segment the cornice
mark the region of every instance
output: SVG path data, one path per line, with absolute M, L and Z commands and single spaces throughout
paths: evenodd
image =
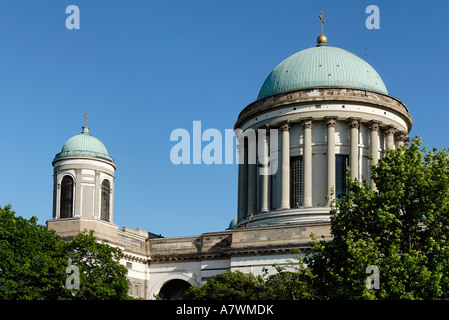
M 285 107 L 291 105 L 301 105 L 315 103 L 327 103 L 331 102 L 348 103 L 358 103 L 372 105 L 390 110 L 400 114 L 408 124 L 410 130 L 413 122 L 406 106 L 399 100 L 391 96 L 378 93 L 361 90 L 352 89 L 330 88 L 316 88 L 312 89 L 301 90 L 278 94 L 273 96 L 258 100 L 250 104 L 242 110 L 234 127 L 239 128 L 247 121 L 256 116 L 263 113 Z
M 127 259 L 125 260 L 139 263 L 146 263 L 150 260 L 149 259 L 135 256 L 130 254 L 126 253 L 124 255 L 124 259 Z
M 300 249 L 303 251 L 310 249 L 313 241 L 305 243 L 295 243 L 283 245 L 264 246 L 256 247 L 234 248 L 224 248 L 218 252 L 201 252 L 182 254 L 172 254 L 162 255 L 156 254 L 150 256 L 151 263 L 174 263 L 189 262 L 207 260 L 229 259 L 233 256 L 255 256 L 281 254 L 291 254 L 293 249 Z

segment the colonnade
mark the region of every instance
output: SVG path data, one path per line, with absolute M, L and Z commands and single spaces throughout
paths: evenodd
M 248 148 L 250 155 L 257 147 L 256 139 L 249 139 L 246 144 L 239 145 L 238 202 L 238 216 L 239 220 L 254 213 L 270 211 L 272 198 L 270 194 L 271 180 L 268 174 L 259 175 L 263 166 L 268 166 L 269 140 L 269 134 L 259 137 L 264 140 L 259 146 L 263 145 L 262 155 L 263 159 L 262 163 L 257 164 L 255 160 L 248 157 Z M 281 180 L 280 187 L 280 210 L 290 209 L 290 134 L 291 122 L 287 121 L 278 127 L 282 141 L 280 151 L 281 156 L 280 171 Z M 303 171 L 303 199 L 301 207 L 307 208 L 312 206 L 312 134 L 313 118 L 300 119 L 303 126 L 303 151 L 302 155 Z M 326 149 L 327 153 L 326 176 L 326 192 L 329 196 L 335 185 L 336 174 L 335 169 L 335 129 L 338 117 L 325 117 L 324 121 L 326 125 L 327 144 Z M 360 118 L 349 118 L 347 121 L 350 133 L 349 159 L 350 177 L 359 179 L 359 140 Z M 377 164 L 379 160 L 379 138 L 380 122 L 376 121 L 367 122 L 370 130 L 369 137 L 369 153 L 371 157 L 371 164 Z M 395 127 L 389 126 L 385 128 L 385 148 L 394 149 L 404 144 L 407 139 L 406 133 L 397 131 Z M 374 184 L 370 181 L 371 185 L 375 188 Z M 327 204 L 329 205 L 331 198 Z

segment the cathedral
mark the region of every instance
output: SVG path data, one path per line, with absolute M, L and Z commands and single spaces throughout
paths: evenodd
M 407 143 L 412 124 L 412 119 L 404 103 L 390 95 L 381 77 L 371 65 L 356 55 L 341 48 L 328 45 L 323 30 L 324 21 L 321 14 L 321 33 L 317 39 L 317 45 L 298 52 L 282 61 L 267 77 L 255 101 L 242 109 L 233 128 L 238 132 L 239 163 L 238 168 L 238 212 L 226 230 L 185 237 L 164 238 L 144 230 L 117 226 L 113 221 L 114 190 L 116 165 L 102 142 L 91 134 L 86 121 L 81 133 L 68 139 L 52 162 L 54 169 L 53 218 L 46 221 L 48 228 L 69 239 L 86 229 L 94 231 L 97 238 L 122 249 L 130 283 L 129 295 L 144 299 L 153 299 L 157 296 L 167 299 L 178 299 L 189 286 L 200 286 L 217 275 L 228 270 L 257 274 L 262 274 L 264 268 L 273 271 L 273 263 L 284 264 L 294 257 L 292 248 L 307 250 L 312 243 L 311 233 L 318 239 L 330 240 L 330 200 L 337 195 L 346 192 L 346 179 L 348 167 L 350 177 L 370 181 L 370 164 L 375 164 L 390 150 Z M 246 132 L 257 132 L 256 141 Z M 251 157 L 255 149 L 260 157 Z M 268 174 L 268 166 L 276 168 Z M 258 134 L 261 132 L 274 132 L 275 134 Z

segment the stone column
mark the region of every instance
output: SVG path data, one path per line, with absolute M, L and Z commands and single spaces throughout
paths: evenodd
M 379 130 L 379 123 L 381 122 L 376 121 L 372 121 L 370 124 L 370 154 L 372 158 L 371 160 L 371 164 L 376 165 L 377 165 L 379 158 L 379 150 L 378 152 L 379 146 L 379 134 L 378 136 Z M 372 179 L 370 179 L 370 184 L 375 190 L 375 185 Z
M 259 158 L 258 158 L 257 162 L 256 183 L 256 211 L 254 212 L 261 212 L 262 196 L 262 174 L 261 176 L 262 165 L 259 160 Z
M 56 172 L 54 172 L 54 193 L 53 212 L 53 218 L 55 219 L 60 218 L 60 200 L 61 194 L 60 196 L 61 190 L 60 185 L 58 182 L 58 173 Z
M 102 188 L 100 178 L 100 171 L 95 170 L 95 183 L 94 202 L 94 217 L 101 219 L 101 200 Z M 111 188 L 112 190 L 112 186 L 111 184 Z
M 113 223 L 113 219 L 114 209 L 113 211 L 114 203 L 114 199 L 115 181 L 115 174 L 112 178 L 112 182 L 110 188 L 110 207 L 109 218 L 109 222 Z M 100 214 L 101 216 L 101 213 Z
M 247 168 L 248 160 L 248 150 L 244 147 L 244 143 L 243 138 L 241 142 L 240 140 L 238 145 L 239 157 L 239 162 L 238 169 L 239 167 L 238 180 L 238 220 L 245 218 L 247 213 L 247 203 L 248 181 L 248 172 Z
M 359 149 L 358 145 L 359 135 L 359 124 L 360 118 L 349 118 L 350 136 L 350 157 L 349 155 L 350 177 L 353 179 L 359 179 Z
M 400 132 L 396 138 L 396 144 L 397 148 L 398 148 L 404 145 L 406 140 L 407 139 L 406 134 L 405 132 Z
M 281 127 L 282 133 L 282 143 L 281 158 L 282 156 L 281 163 L 281 209 L 290 209 L 290 134 L 289 129 L 290 131 L 290 125 L 288 121 Z
M 311 130 L 312 132 L 312 119 L 308 119 L 303 121 L 304 129 L 304 134 L 303 157 L 303 207 L 312 207 L 312 135 Z
M 281 168 L 281 209 L 290 209 L 290 134 L 289 129 L 290 131 L 290 125 L 288 121 L 281 127 L 282 133 L 282 146 L 281 155 L 282 159 Z
M 269 143 L 268 145 L 269 137 L 269 128 L 264 128 L 266 133 L 265 134 L 263 141 L 261 153 L 262 157 L 262 163 L 260 167 L 260 172 L 259 174 L 262 180 L 261 185 L 261 212 L 269 212 L 269 200 L 268 198 L 269 184 L 268 165 L 269 167 L 268 161 Z M 261 138 L 263 137 L 258 137 Z
M 404 135 L 406 135 L 405 138 L 404 142 L 407 147 L 408 147 L 411 140 L 410 137 L 409 138 L 407 134 Z
M 385 130 L 386 142 L 386 149 L 395 149 L 395 143 L 394 139 L 395 127 L 391 126 L 390 126 Z
M 248 198 L 247 211 L 247 215 L 253 214 L 257 212 L 257 157 L 257 144 L 256 139 L 248 139 L 248 148 L 249 152 L 248 161 Z M 253 153 L 253 149 L 255 154 L 253 155 L 249 153 Z
M 75 189 L 74 200 L 75 200 L 73 213 L 73 217 L 81 217 L 82 212 L 81 211 L 81 195 L 82 175 L 82 169 L 75 169 L 75 182 L 74 180 L 75 185 Z
M 334 194 L 332 197 L 331 192 L 335 185 L 335 135 L 336 117 L 325 117 L 327 128 L 327 195 L 329 196 L 328 205 L 330 205 L 330 203 L 335 196 L 335 190 L 333 190 Z

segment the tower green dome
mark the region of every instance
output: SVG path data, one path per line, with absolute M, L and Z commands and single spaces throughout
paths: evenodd
M 90 134 L 87 126 L 84 126 L 81 134 L 76 135 L 67 140 L 65 144 L 64 144 L 60 153 L 56 154 L 54 161 L 64 158 L 73 157 L 88 157 L 97 158 L 113 162 L 113 158 L 109 156 L 106 148 L 102 142 L 98 139 Z
M 356 55 L 341 48 L 328 46 L 326 43 L 321 43 L 314 47 L 303 50 L 294 54 L 279 64 L 269 75 L 262 86 L 257 99 L 260 99 L 277 94 L 304 89 L 319 88 L 344 88 L 365 90 L 388 95 L 388 92 L 382 79 L 373 67 L 364 60 Z

